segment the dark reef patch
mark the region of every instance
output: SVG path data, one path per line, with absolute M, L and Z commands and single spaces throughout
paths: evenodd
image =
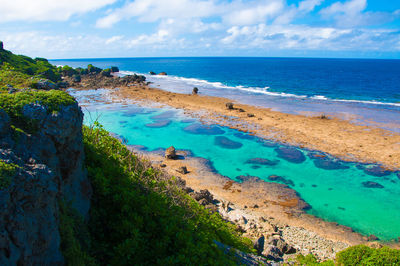
M 376 182 L 370 181 L 365 181 L 367 182 L 362 182 L 362 185 L 367 188 L 384 188 L 384 186 Z
M 184 119 L 179 121 L 182 123 L 192 123 L 196 121 L 195 119 Z
M 161 120 L 170 119 L 174 117 L 176 113 L 175 111 L 166 111 L 162 113 L 151 117 L 151 119 L 156 120 Z
M 377 166 L 368 167 L 364 167 L 364 169 L 363 169 L 365 173 L 372 176 L 381 177 L 386 176 L 391 174 L 392 172 L 383 168 L 382 166 L 376 165 Z
M 344 169 L 348 169 L 349 167 L 336 160 L 333 160 L 327 157 L 323 158 L 318 158 L 314 160 L 314 163 L 316 167 L 326 170 L 335 170 Z
M 145 125 L 146 127 L 153 128 L 159 128 L 168 126 L 171 122 L 171 120 L 159 120 L 153 123 L 149 123 Z
M 268 159 L 262 158 L 251 158 L 246 161 L 245 164 L 250 164 L 259 165 L 272 166 L 277 165 L 279 162 L 279 160 L 274 160 L 272 161 Z
M 257 165 L 252 165 L 251 168 L 254 169 L 258 169 L 262 167 L 258 165 Z
M 254 139 L 258 138 L 252 135 L 247 134 L 238 132 L 239 133 L 235 133 L 234 136 L 241 139 L 252 140 L 256 140 Z
M 216 138 L 215 136 L 214 144 L 223 148 L 228 149 L 238 149 L 242 147 L 243 145 L 242 143 L 234 141 L 226 137 L 222 136 L 217 136 Z
M 314 151 L 310 152 L 306 155 L 311 159 L 318 159 L 324 158 L 328 157 L 324 154 L 320 152 L 317 152 Z
M 258 142 L 259 142 L 263 145 L 262 146 L 267 147 L 274 148 L 272 147 L 277 147 L 278 144 L 274 142 L 270 141 L 268 141 L 260 139 Z
M 274 150 L 278 153 L 278 157 L 279 157 L 288 161 L 292 163 L 301 163 L 305 161 L 306 159 L 306 158 L 302 152 L 295 148 L 291 147 L 279 147 Z
M 292 180 L 284 178 L 284 177 L 276 175 L 270 175 L 268 178 L 268 180 L 281 183 L 285 184 L 289 186 L 295 186 L 294 182 Z
M 195 123 L 188 126 L 183 129 L 184 131 L 192 134 L 209 135 L 220 135 L 225 133 L 226 132 L 219 127 L 214 125 L 206 126 L 208 125 L 203 125 L 199 123 Z

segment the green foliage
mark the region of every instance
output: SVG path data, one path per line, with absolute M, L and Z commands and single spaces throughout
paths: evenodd
M 4 93 L 0 93 L 0 106 L 9 116 L 11 120 L 12 125 L 25 131 L 29 133 L 33 133 L 38 130 L 38 124 L 36 120 L 29 119 L 23 115 L 23 107 L 28 104 L 39 103 L 47 108 L 47 113 L 49 114 L 55 111 L 59 111 L 61 106 L 67 106 L 75 103 L 75 99 L 69 95 L 65 92 L 56 90 L 44 91 L 28 90 L 26 91 L 20 91 L 12 94 Z
M 19 167 L 19 166 L 15 164 L 4 162 L 6 161 L 0 160 L 0 189 L 4 189 L 8 187 L 11 183 L 11 180 L 14 175 L 15 175 L 17 167 L 18 169 Z
M 87 68 L 88 73 L 99 73 L 103 70 L 100 68 L 96 67 L 91 64 L 89 64 Z
M 30 75 L 34 75 L 39 77 L 48 79 L 54 82 L 58 81 L 62 78 L 57 72 L 56 67 L 51 64 L 44 58 L 39 58 L 33 59 L 29 57 L 22 55 L 16 55 L 9 51 L 5 50 L 0 50 L 0 65 L 7 63 L 12 66 L 15 70 L 24 74 Z
M 70 77 L 76 74 L 78 74 L 78 71 L 71 67 L 67 65 L 65 66 L 63 66 L 60 71 L 61 72 L 63 76 L 68 76 Z
M 59 228 L 61 240 L 60 248 L 66 261 L 68 265 L 78 266 L 95 265 L 95 260 L 87 253 L 90 248 L 90 238 L 87 227 L 82 217 L 72 208 L 60 200 L 59 205 L 60 221 Z
M 83 129 L 86 160 L 86 164 L 93 189 L 89 226 L 92 246 L 91 253 L 102 264 L 120 265 L 155 264 L 202 265 L 206 264 L 227 265 L 234 264 L 233 258 L 225 255 L 212 241 L 215 240 L 248 252 L 251 242 L 240 237 L 236 232 L 234 226 L 226 222 L 217 214 L 212 214 L 201 206 L 176 186 L 175 181 L 168 178 L 134 155 L 123 145 L 100 126 L 97 123 L 95 127 Z
M 295 259 L 294 263 L 297 265 L 313 266 L 317 265 L 330 266 L 334 266 L 334 265 L 333 261 L 330 260 L 322 262 L 319 262 L 313 254 L 309 254 L 305 256 L 301 254 L 299 254 Z
M 338 253 L 336 257 L 337 263 L 340 265 L 350 266 L 357 265 L 400 265 L 400 250 L 390 249 L 392 248 L 386 247 L 375 249 L 371 248 L 364 245 L 358 245 L 349 248 Z
M 22 73 L 18 71 L 12 66 L 8 63 L 4 63 L 3 65 L 0 65 L 0 88 L 7 86 L 5 85 L 10 85 L 14 87 L 14 88 L 18 88 L 20 89 L 28 87 L 33 87 L 35 83 L 39 81 L 39 79 L 38 78 L 30 77 L 29 75 Z

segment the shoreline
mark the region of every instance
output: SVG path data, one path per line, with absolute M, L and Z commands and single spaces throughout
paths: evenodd
M 387 130 L 366 126 L 356 125 L 344 120 L 332 117 L 325 117 L 321 116 L 313 117 L 281 113 L 266 108 L 234 103 L 234 110 L 227 110 L 225 104 L 232 101 L 226 98 L 209 96 L 174 93 L 169 92 L 147 86 L 121 87 L 113 93 L 117 98 L 134 100 L 141 104 L 148 105 L 155 102 L 164 105 L 180 109 L 206 123 L 213 123 L 232 128 L 268 139 L 288 144 L 302 148 L 324 152 L 345 161 L 365 163 L 374 163 L 382 165 L 384 168 L 395 171 L 400 169 L 400 135 Z
M 363 243 L 370 245 L 381 245 L 378 243 L 369 241 L 368 237 L 355 232 L 351 228 L 327 221 L 309 214 L 303 210 L 307 205 L 302 199 L 298 197 L 295 191 L 284 185 L 251 179 L 241 183 L 234 182 L 230 179 L 212 171 L 205 159 L 188 157 L 184 160 L 167 160 L 166 170 L 171 174 L 179 176 L 187 182 L 189 186 L 197 190 L 208 189 L 215 197 L 231 202 L 240 213 L 248 212 L 259 217 L 272 217 L 274 225 L 278 225 L 282 233 L 284 228 L 299 228 L 295 235 L 290 229 L 286 229 L 286 234 L 294 234 L 294 240 L 299 233 L 308 236 L 312 234 L 318 238 L 335 243 L 345 246 Z M 263 113 L 267 118 L 276 117 L 277 121 L 288 119 L 292 121 L 308 123 L 314 123 L 320 126 L 329 123 L 335 123 L 325 129 L 333 130 L 334 125 L 342 125 L 338 130 L 346 130 L 352 135 L 362 132 L 367 135 L 374 137 L 381 136 L 386 141 L 380 145 L 387 145 L 394 141 L 400 140 L 400 135 L 390 134 L 384 130 L 373 129 L 363 126 L 357 126 L 336 118 L 324 119 L 313 117 L 306 117 L 299 115 L 291 115 L 277 112 L 262 108 L 239 104 L 234 104 L 235 110 L 226 110 L 225 103 L 231 100 L 218 97 L 172 93 L 142 85 L 133 86 L 119 86 L 117 91 L 111 85 L 111 102 L 120 102 L 126 100 L 131 100 L 139 105 L 152 106 L 157 102 L 157 107 L 170 106 L 181 110 L 193 117 L 199 118 L 203 122 L 213 123 L 241 130 L 257 136 L 275 140 L 304 148 L 310 148 L 305 145 L 294 143 L 295 135 L 288 138 L 276 128 L 270 129 L 269 133 L 276 133 L 271 136 L 262 134 L 265 130 L 264 120 L 258 120 Z M 156 164 L 165 163 L 163 155 L 152 152 L 140 151 L 136 149 L 135 151 L 149 157 L 149 160 Z M 190 174 L 184 175 L 175 172 L 180 163 L 188 167 Z M 399 247 L 398 243 L 391 241 L 381 243 Z M 354 157 L 345 157 L 346 160 L 361 161 Z M 331 258 L 324 255 L 326 250 L 317 256 L 323 258 Z M 390 169 L 398 169 L 399 165 L 391 164 Z M 249 112 L 254 112 L 255 117 L 246 116 Z M 89 89 L 97 88 L 92 84 Z M 230 188 L 224 190 L 228 183 Z M 317 147 L 312 150 L 322 150 Z M 371 160 L 362 160 L 367 163 Z M 232 222 L 237 224 L 240 220 Z M 246 111 L 240 111 L 240 107 Z M 79 90 L 83 88 L 74 87 Z M 309 238 L 306 237 L 303 242 Z M 320 243 L 319 239 L 316 243 Z

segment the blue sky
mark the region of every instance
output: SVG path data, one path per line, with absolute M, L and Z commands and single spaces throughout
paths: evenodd
M 400 59 L 400 0 L 394 0 L 59 0 L 55 1 L 41 0 L 0 0 L 0 40 L 4 41 L 6 49 L 23 54 L 52 58 L 134 57 L 153 56 L 260 56 L 320 57 L 387 58 Z

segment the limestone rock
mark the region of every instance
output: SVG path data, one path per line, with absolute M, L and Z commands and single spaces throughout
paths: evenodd
M 175 148 L 172 146 L 170 146 L 170 147 L 166 149 L 165 154 L 165 158 L 168 159 L 176 159 L 177 157 Z
M 182 166 L 180 167 L 176 170 L 178 173 L 184 174 L 187 174 L 188 172 L 188 171 L 186 166 Z
M 198 88 L 196 87 L 194 87 L 192 91 L 193 96 L 194 95 L 197 95 L 198 93 Z
M 234 103 L 229 102 L 225 104 L 227 109 L 230 110 L 234 109 L 233 104 Z

